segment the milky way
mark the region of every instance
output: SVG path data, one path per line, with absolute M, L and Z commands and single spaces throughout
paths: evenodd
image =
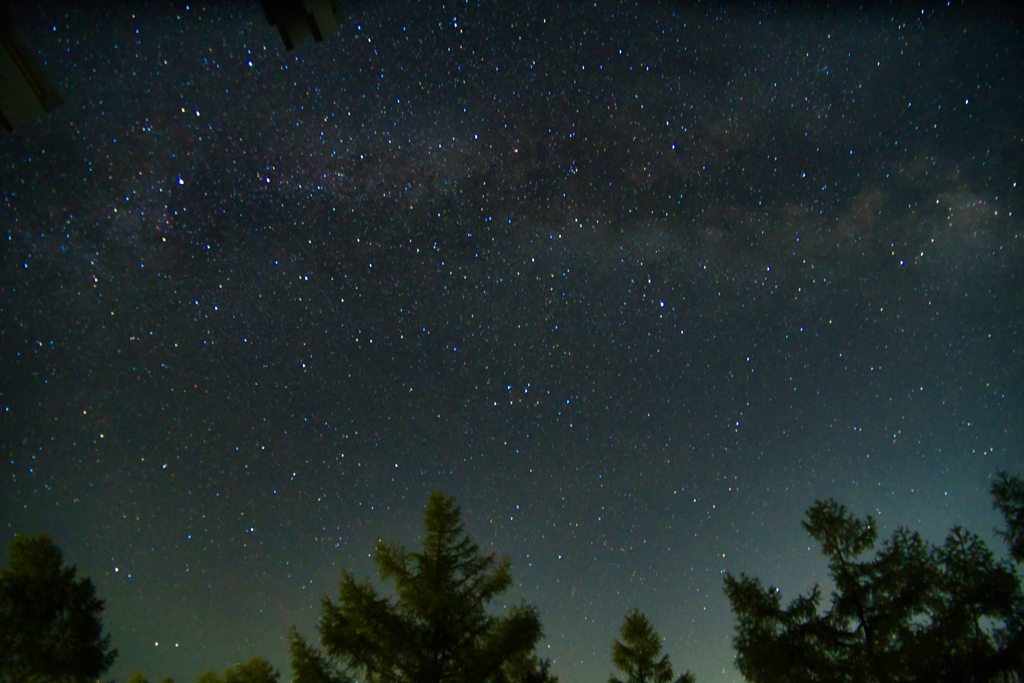
M 9 535 L 47 530 L 108 602 L 104 621 L 120 654 L 111 675 L 172 676 L 180 683 L 260 653 L 289 674 L 285 637 L 291 624 L 312 635 L 322 594 L 334 594 L 342 568 L 366 575 L 377 539 L 417 545 L 429 491 L 456 495 L 471 533 L 484 549 L 511 557 L 516 584 L 508 600 L 537 604 L 547 634 L 540 648 L 564 683 L 601 680 L 611 673 L 610 645 L 629 607 L 648 614 L 677 667 L 710 682 L 740 680 L 731 660 L 732 617 L 721 587 L 723 571 L 748 572 L 792 595 L 827 577 L 799 522 L 813 500 L 833 496 L 888 530 L 904 523 L 936 541 L 955 523 L 993 538 L 988 486 L 997 467 L 1020 471 L 1024 404 L 1024 244 L 1021 230 L 1022 86 L 1020 26 L 1003 16 L 966 10 L 820 13 L 601 1 L 594 3 L 354 3 L 337 34 L 287 53 L 255 4 L 175 5 L 119 11 L 52 2 L 17 14 L 16 23 L 67 104 L 0 141 L 0 214 L 7 241 L 0 253 L 1 441 L 4 453 L 0 514 Z

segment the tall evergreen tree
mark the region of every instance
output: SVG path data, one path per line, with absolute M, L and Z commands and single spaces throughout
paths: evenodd
M 109 669 L 118 652 L 110 649 L 110 635 L 104 636 L 101 618 L 104 601 L 96 598 L 94 586 L 88 577 L 77 578 L 77 567 L 63 565 L 62 552 L 45 533 L 37 536 L 18 536 L 11 543 L 8 568 L 0 574 L 0 683 L 82 683 L 94 681 Z
M 293 674 L 292 683 L 353 683 L 341 670 L 338 662 L 324 653 L 321 648 L 312 647 L 299 633 L 293 625 L 289 632 L 289 651 Z
M 1024 670 L 1021 628 L 1024 623 L 1024 599 L 1016 562 L 997 560 L 979 537 L 955 526 L 942 546 L 934 547 L 909 530 L 898 528 L 872 557 L 862 557 L 875 549 L 877 534 L 873 518 L 856 519 L 845 507 L 832 500 L 814 503 L 802 524 L 829 560 L 829 571 L 835 586 L 828 610 L 822 610 L 819 586 L 782 608 L 778 590 L 764 587 L 756 578 L 725 576 L 725 590 L 737 619 L 735 645 L 739 670 L 753 683 L 822 681 L 879 683 L 924 680 L 942 682 L 1021 680 Z M 1020 529 L 1020 505 L 1013 514 L 1012 502 L 1022 491 L 1020 480 L 1002 474 L 993 489 L 996 507 L 1004 512 L 1009 528 L 1004 535 L 1012 544 L 1014 529 Z
M 319 628 L 322 649 L 311 646 L 294 629 L 289 639 L 297 683 L 339 683 L 356 677 L 368 683 L 475 683 L 500 679 L 504 664 L 533 650 L 542 633 L 536 609 L 526 604 L 511 608 L 506 616 L 488 614 L 487 605 L 511 586 L 510 561 L 483 554 L 464 532 L 454 499 L 437 493 L 431 495 L 425 513 L 426 536 L 420 553 L 392 544 L 379 544 L 374 558 L 381 580 L 394 582 L 394 598 L 381 598 L 368 581 L 358 581 L 348 572 L 343 572 L 338 603 L 324 597 Z
M 1005 472 L 997 472 L 997 482 L 992 484 L 993 505 L 1003 516 L 1007 524 L 1007 529 L 996 533 L 1006 541 L 1012 557 L 1019 563 L 1024 563 L 1024 480 L 1018 475 L 1011 475 Z
M 558 677 L 550 672 L 551 661 L 547 659 L 542 659 L 534 652 L 523 653 L 511 658 L 504 663 L 499 674 L 492 678 L 488 683 L 559 683 Z
M 654 630 L 646 616 L 634 608 L 625 617 L 620 632 L 621 640 L 614 640 L 612 647 L 612 661 L 615 667 L 626 676 L 625 682 L 614 676 L 610 677 L 609 683 L 673 683 L 673 672 L 668 654 L 661 656 L 662 648 L 660 637 Z M 695 683 L 695 677 L 688 671 L 674 681 L 674 683 Z
M 141 671 L 137 672 L 129 678 L 127 683 L 150 683 L 148 679 Z M 159 683 L 174 683 L 173 678 L 169 677 L 164 677 Z
M 197 678 L 196 683 L 277 683 L 281 673 L 267 660 L 259 656 L 255 656 L 247 662 L 228 667 L 222 676 L 211 670 L 202 674 Z

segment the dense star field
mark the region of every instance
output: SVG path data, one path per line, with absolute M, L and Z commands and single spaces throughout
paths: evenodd
M 629 607 L 646 612 L 679 673 L 688 668 L 702 681 L 737 681 L 723 571 L 752 573 L 792 597 L 828 576 L 799 522 L 813 501 L 831 496 L 879 522 L 881 537 L 906 524 L 936 542 L 956 523 L 994 539 L 989 485 L 997 468 L 1024 471 L 1024 76 L 1020 27 L 1010 16 L 959 7 L 831 12 L 663 2 L 354 2 L 338 34 L 288 53 L 256 3 L 99 5 L 49 1 L 20 7 L 15 25 L 66 100 L 64 107 L 0 140 L 0 328 L 1 560 L 13 535 L 47 531 L 107 601 L 104 622 L 121 654 L 110 674 L 122 681 L 138 670 L 181 683 L 260 654 L 289 674 L 285 637 L 290 624 L 313 636 L 322 595 L 335 595 L 342 568 L 368 575 L 378 538 L 418 546 L 429 491 L 456 496 L 469 532 L 484 549 L 511 557 L 515 582 L 506 604 L 535 603 L 546 631 L 541 651 L 563 683 L 594 683 L 611 674 L 610 646 Z

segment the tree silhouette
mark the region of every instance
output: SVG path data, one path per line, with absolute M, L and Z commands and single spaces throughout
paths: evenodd
M 861 557 L 875 548 L 877 533 L 872 517 L 858 519 L 833 500 L 815 502 L 802 525 L 821 546 L 835 587 L 828 610 L 821 610 L 821 590 L 817 585 L 782 609 L 778 589 L 766 588 L 754 577 L 725 575 L 725 590 L 737 620 L 734 642 L 739 669 L 750 682 L 809 682 L 984 681 L 1021 680 L 1024 664 L 1021 630 L 1024 623 L 1024 602 L 1016 562 L 997 560 L 978 535 L 953 527 L 942 546 L 930 546 L 918 534 L 899 527 L 871 559 Z M 1024 491 L 1020 479 L 1002 474 L 992 489 L 996 508 L 1003 512 L 1009 528 L 1003 535 L 1012 543 L 1021 526 L 1021 502 Z
M 435 492 L 430 497 L 425 513 L 426 535 L 421 553 L 412 552 L 393 544 L 379 544 L 374 558 L 381 580 L 394 582 L 394 598 L 381 598 L 368 581 L 358 581 L 347 571 L 343 573 L 338 603 L 324 597 L 319 630 L 322 649 L 311 646 L 293 629 L 289 638 L 296 683 L 338 683 L 350 680 L 353 674 L 367 683 L 472 683 L 502 679 L 504 665 L 531 652 L 542 634 L 536 609 L 526 604 L 511 608 L 506 616 L 489 615 L 485 606 L 511 586 L 510 561 L 505 557 L 499 562 L 493 554 L 484 555 L 464 532 L 454 499 Z
M 293 625 L 289 632 L 289 652 L 293 674 L 292 683 L 352 683 L 351 679 L 346 676 L 340 669 L 338 662 L 323 653 L 321 649 L 310 646 Z
M 624 682 L 614 676 L 610 677 L 609 683 L 673 683 L 673 672 L 668 654 L 661 656 L 662 648 L 659 635 L 655 632 L 646 616 L 634 608 L 625 617 L 620 631 L 621 641 L 615 640 L 612 646 L 612 661 L 616 668 L 627 676 Z M 695 677 L 688 671 L 676 679 L 674 683 L 695 683 Z
M 141 671 L 137 672 L 129 678 L 127 683 L 151 683 Z M 173 683 L 173 678 L 169 677 L 164 677 L 159 683 Z
M 240 663 L 226 669 L 221 676 L 211 670 L 202 674 L 197 678 L 196 683 L 277 683 L 281 673 L 267 660 L 259 656 L 255 656 L 246 663 Z
M 9 556 L 9 568 L 0 573 L 0 682 L 5 683 L 48 683 L 52 681 L 75 683 L 95 680 L 109 669 L 118 652 L 109 648 L 110 636 L 103 636 L 100 616 L 105 602 L 96 598 L 94 585 L 87 576 L 76 580 L 76 566 L 64 566 L 61 551 L 44 532 L 37 536 L 18 536 L 12 541 Z
M 994 499 L 993 505 L 1003 516 L 1007 523 L 1007 530 L 995 532 L 1005 540 L 1013 558 L 1019 563 L 1024 561 L 1024 482 L 1019 475 L 1010 475 L 1004 472 L 998 472 L 998 480 L 991 486 Z
M 503 665 L 499 674 L 493 677 L 489 683 L 558 683 L 558 677 L 550 673 L 551 663 L 549 659 L 542 659 L 534 652 L 521 653 L 507 660 Z

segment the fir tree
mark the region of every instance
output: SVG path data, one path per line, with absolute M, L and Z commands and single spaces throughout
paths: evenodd
M 348 571 L 343 574 L 338 602 L 324 597 L 319 628 L 322 648 L 313 647 L 294 631 L 289 639 L 297 683 L 340 683 L 356 678 L 367 683 L 473 683 L 501 679 L 506 664 L 533 651 L 542 631 L 536 610 L 527 604 L 514 607 L 503 617 L 488 613 L 487 606 L 511 586 L 510 561 L 483 554 L 464 532 L 454 499 L 437 493 L 431 495 L 425 513 L 426 536 L 420 553 L 392 544 L 378 545 L 375 560 L 381 580 L 394 582 L 394 598 L 382 598 L 368 581 L 357 581 Z
M 662 647 L 659 635 L 655 632 L 646 616 L 634 608 L 626 615 L 620 631 L 621 640 L 614 640 L 612 647 L 612 661 L 615 667 L 626 676 L 625 682 L 613 676 L 609 678 L 609 683 L 673 683 L 673 672 L 668 654 L 661 656 Z M 688 671 L 674 681 L 674 683 L 695 683 L 695 677 Z

